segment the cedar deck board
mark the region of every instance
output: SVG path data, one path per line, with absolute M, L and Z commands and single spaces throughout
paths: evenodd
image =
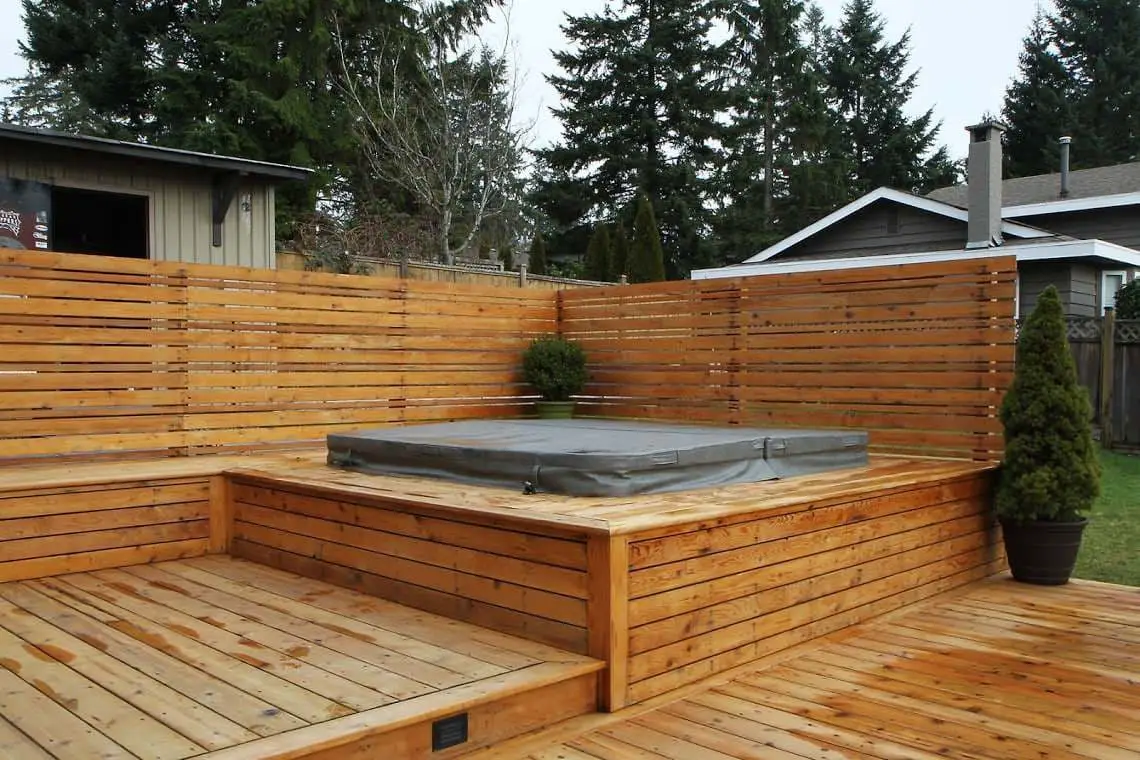
M 1126 656 L 1140 627 L 1140 589 L 1077 581 L 1063 588 L 1026 587 L 1002 577 L 982 581 L 883 618 L 853 627 L 648 703 L 608 715 L 587 716 L 470 756 L 472 760 L 621 760 L 650 757 L 656 760 L 688 760 L 696 756 L 746 758 L 791 757 L 833 760 L 848 758 L 933 760 L 946 757 L 1003 758 L 1020 757 L 1084 760 L 1135 760 L 1140 757 L 1140 708 L 1136 691 L 1140 667 Z M 1101 625 L 1106 616 L 1113 620 L 1112 637 L 1083 637 L 1082 630 Z M 952 622 L 948 611 L 968 606 L 980 625 Z M 1069 626 L 1062 626 L 1052 610 L 1064 609 Z M 1106 658 L 1106 640 L 1110 645 L 1123 659 Z
M 262 758 L 308 746 L 333 747 L 391 729 L 415 732 L 422 715 L 481 709 L 539 688 L 554 695 L 592 694 L 598 661 L 231 558 L 215 556 L 0 585 L 0 742 L 5 760 L 111 757 L 173 759 L 205 756 Z M 552 705 L 551 720 L 560 720 L 593 707 L 575 702 L 570 712 Z M 490 731 L 504 729 L 489 718 Z

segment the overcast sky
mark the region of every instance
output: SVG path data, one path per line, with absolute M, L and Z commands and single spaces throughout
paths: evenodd
M 933 107 L 944 128 L 940 136 L 956 157 L 965 154 L 966 136 L 963 129 L 987 111 L 998 112 L 1004 89 L 1015 73 L 1021 43 L 1039 0 L 877 0 L 876 6 L 887 21 L 888 32 L 893 40 L 911 28 L 911 65 L 919 69 L 918 88 L 910 107 L 914 113 Z M 559 126 L 548 110 L 557 97 L 542 77 L 556 68 L 549 50 L 562 46 L 560 27 L 564 13 L 579 14 L 601 10 L 606 0 L 514 0 L 510 26 L 522 81 L 521 118 L 536 121 L 536 139 L 541 144 L 559 138 Z M 23 75 L 24 63 L 18 54 L 17 41 L 22 37 L 21 4 L 16 0 L 0 0 L 0 78 Z M 830 22 L 837 20 L 844 0 L 820 0 Z

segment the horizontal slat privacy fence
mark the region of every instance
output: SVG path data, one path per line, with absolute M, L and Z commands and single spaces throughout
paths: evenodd
M 557 331 L 584 343 L 593 366 L 586 413 L 716 423 L 868 429 L 877 450 L 984 459 L 997 458 L 1002 444 L 995 410 L 1013 368 L 1015 261 L 1010 257 L 805 274 L 546 292 L 29 252 L 9 251 L 0 256 L 0 462 L 59 455 L 194 454 L 318 441 L 329 431 L 387 424 L 517 414 L 528 405 L 518 372 L 521 349 L 536 335 Z
M 516 414 L 525 404 L 519 371 L 521 351 L 535 335 L 557 331 L 554 293 L 341 276 L 7 250 L 0 258 L 0 460 L 129 452 L 187 454 L 317 441 L 330 431 L 373 425 Z
M 1005 256 L 952 262 L 729 279 L 664 283 L 646 286 L 565 291 L 559 294 L 561 333 L 582 343 L 592 364 L 587 413 L 606 416 L 657 418 L 721 424 L 858 428 L 870 431 L 872 444 L 877 450 L 982 459 L 999 459 L 1002 443 L 996 411 L 1013 369 L 1016 261 Z

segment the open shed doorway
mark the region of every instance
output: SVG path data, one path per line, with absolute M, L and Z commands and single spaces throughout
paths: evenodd
M 54 186 L 52 190 L 53 248 L 59 252 L 93 254 L 141 259 L 149 259 L 149 200 L 147 196 Z

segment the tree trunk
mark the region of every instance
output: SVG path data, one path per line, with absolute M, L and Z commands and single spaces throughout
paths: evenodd
M 770 90 L 765 101 L 764 128 L 764 151 L 763 212 L 762 229 L 766 232 L 770 229 L 773 212 L 773 182 L 774 160 L 773 111 L 773 100 Z
M 451 250 L 449 241 L 452 216 L 451 209 L 445 207 L 441 214 L 439 234 L 440 256 L 440 263 L 447 265 L 454 265 L 454 256 Z

